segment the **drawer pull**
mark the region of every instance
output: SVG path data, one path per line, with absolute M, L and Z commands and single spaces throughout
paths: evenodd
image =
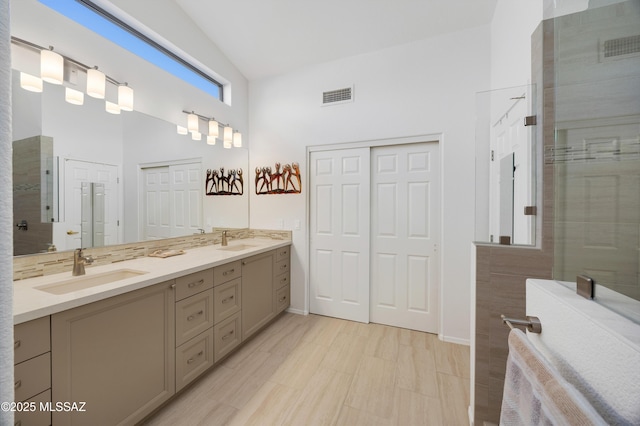
M 20 379 L 14 383 L 14 389 L 16 389 L 20 388 L 22 384 Z
M 197 358 L 203 355 L 203 351 L 201 351 L 193 357 L 187 360 L 187 364 L 190 364 L 194 362 L 196 358 Z
M 204 279 L 202 279 L 196 282 L 193 282 L 188 284 L 188 288 L 193 288 L 200 285 L 204 284 Z
M 288 254 L 288 252 L 289 251 L 285 250 L 280 252 L 280 256 L 283 256 Z
M 284 264 L 280 266 L 280 270 L 286 269 L 287 268 L 287 264 Z
M 14 342 L 14 350 L 18 349 L 21 345 L 21 340 L 18 340 Z
M 223 272 L 223 276 L 228 276 L 226 275 L 233 274 L 235 272 L 235 268 L 231 269 L 227 271 Z
M 286 283 L 288 279 L 289 278 L 285 277 L 281 279 L 281 283 Z
M 204 313 L 203 310 L 200 310 L 200 311 L 187 317 L 187 321 L 191 321 L 195 319 L 198 316 L 202 315 Z
M 21 420 L 19 420 L 13 424 L 15 425 L 13 426 L 21 426 L 22 424 Z
M 234 295 L 232 295 L 228 297 L 224 299 L 223 299 L 221 303 L 225 304 L 234 299 Z
M 175 284 L 171 284 L 170 287 L 171 289 L 175 289 L 176 288 L 176 284 L 174 283 Z
M 279 298 L 279 303 L 281 303 L 285 301 L 286 301 L 287 297 L 285 296 L 283 296 L 280 300 Z
M 234 330 L 232 330 L 221 338 L 223 339 L 221 340 L 225 340 L 232 336 L 234 334 Z

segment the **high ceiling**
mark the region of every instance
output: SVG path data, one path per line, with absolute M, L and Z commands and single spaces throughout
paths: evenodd
M 497 0 L 259 0 L 174 0 L 239 69 L 250 80 L 283 73 L 301 67 L 365 53 L 490 23 Z

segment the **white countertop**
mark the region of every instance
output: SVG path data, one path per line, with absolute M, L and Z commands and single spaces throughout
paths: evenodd
M 13 310 L 14 324 L 17 324 L 42 317 L 125 293 L 247 257 L 289 245 L 292 241 L 286 240 L 258 239 L 237 239 L 229 242 L 229 247 L 238 244 L 250 245 L 254 247 L 236 251 L 221 250 L 220 244 L 186 250 L 186 254 L 165 258 L 147 257 L 100 266 L 86 266 L 86 273 L 84 277 L 122 269 L 130 269 L 148 272 L 144 274 L 81 290 L 59 295 L 49 293 L 35 288 L 45 285 L 67 280 L 72 278 L 71 270 L 67 272 L 22 280 L 14 282 Z

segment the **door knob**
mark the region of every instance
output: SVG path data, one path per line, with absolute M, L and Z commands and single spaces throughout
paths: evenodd
M 78 232 L 77 231 L 69 230 L 65 233 L 67 233 L 67 235 L 71 235 L 78 234 Z

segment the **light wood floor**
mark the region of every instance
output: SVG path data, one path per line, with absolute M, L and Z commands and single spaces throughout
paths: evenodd
M 469 385 L 469 347 L 441 342 L 435 335 L 375 324 L 364 324 L 314 315 L 304 316 L 286 313 L 220 365 L 181 394 L 147 421 L 147 425 L 263 425 L 468 425 Z

